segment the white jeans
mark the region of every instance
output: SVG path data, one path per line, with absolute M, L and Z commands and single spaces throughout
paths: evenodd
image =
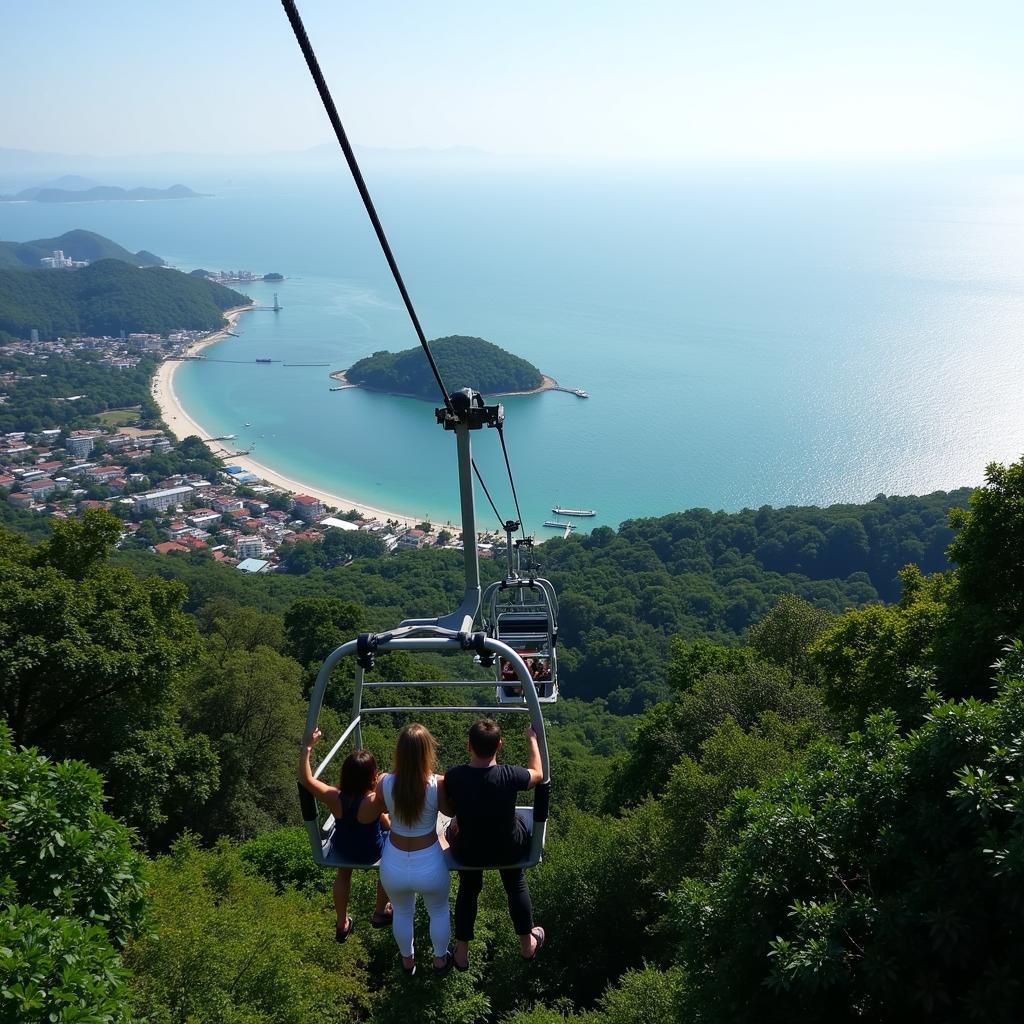
M 429 915 L 431 940 L 435 957 L 443 957 L 448 949 L 451 929 L 449 906 L 450 877 L 441 846 L 436 843 L 423 850 L 412 852 L 399 851 L 389 840 L 385 845 L 380 864 L 380 880 L 393 906 L 393 933 L 401 954 L 406 958 L 414 954 L 413 936 L 416 895 L 421 895 Z

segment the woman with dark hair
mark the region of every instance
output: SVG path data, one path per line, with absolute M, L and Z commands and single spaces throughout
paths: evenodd
M 396 745 L 393 772 L 381 776 L 376 789 L 391 815 L 391 830 L 381 860 L 380 875 L 394 907 L 392 929 L 402 957 L 403 970 L 408 974 L 416 973 L 413 925 L 417 893 L 421 896 L 428 911 L 435 972 L 440 975 L 448 973 L 454 963 L 448 948 L 450 937 L 449 893 L 450 875 L 437 835 L 438 787 L 443 785 L 444 777 L 435 774 L 436 746 L 433 736 L 422 724 L 411 723 L 400 732 Z
M 348 755 L 341 768 L 340 789 L 330 786 L 313 777 L 310 761 L 311 751 L 322 736 L 321 730 L 317 727 L 303 745 L 299 766 L 299 779 L 303 786 L 334 814 L 335 826 L 331 841 L 333 851 L 346 862 L 373 865 L 380 859 L 385 844 L 389 820 L 382 801 L 376 790 L 379 775 L 375 759 L 368 750 L 358 750 Z M 338 868 L 333 890 L 336 913 L 336 940 L 340 943 L 345 941 L 352 932 L 354 922 L 347 912 L 353 868 Z M 376 905 L 370 924 L 375 928 L 385 927 L 391 922 L 393 913 L 386 893 L 378 879 Z

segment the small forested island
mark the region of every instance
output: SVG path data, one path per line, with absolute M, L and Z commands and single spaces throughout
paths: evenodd
M 450 336 L 430 341 L 430 347 L 446 385 L 452 389 L 470 386 L 484 394 L 495 395 L 539 391 L 554 384 L 534 365 L 481 338 L 466 336 Z M 421 349 L 416 347 L 396 353 L 381 351 L 358 361 L 347 370 L 331 375 L 337 379 L 372 390 L 427 400 L 438 399 L 437 384 Z
M 165 261 L 151 252 L 144 250 L 133 253 L 108 238 L 97 233 L 81 229 L 75 229 L 55 237 L 31 240 L 26 242 L 0 241 L 0 267 L 25 267 L 35 269 L 41 268 L 41 259 L 52 257 L 55 251 L 61 251 L 69 260 L 93 262 L 104 259 L 117 259 L 136 267 L 163 266 Z
M 141 201 L 201 198 L 201 194 L 179 183 L 163 189 L 157 188 L 139 187 L 128 189 L 116 186 L 106 186 L 87 182 L 83 179 L 68 178 L 52 184 L 27 188 L 13 195 L 0 195 L 0 202 L 23 202 L 62 203 L 108 201 Z M 85 187 L 67 187 L 85 181 Z
M 45 340 L 82 334 L 108 337 L 121 331 L 165 334 L 175 330 L 213 330 L 222 326 L 226 309 L 251 304 L 250 298 L 218 284 L 163 267 L 136 268 L 118 259 L 104 259 L 79 269 L 65 270 L 0 268 L 0 339 L 28 337 L 33 329 Z

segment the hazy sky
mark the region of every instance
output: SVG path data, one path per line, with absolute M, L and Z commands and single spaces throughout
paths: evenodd
M 675 0 L 520 0 L 516 2 L 304 0 L 300 8 L 351 137 L 362 145 L 392 147 L 468 145 L 510 154 L 657 159 L 739 157 L 911 157 L 950 153 L 1021 151 L 1024 134 L 1024 4 L 892 0 L 841 4 L 832 0 Z M 329 129 L 281 7 L 275 0 L 41 0 L 5 3 L 0 87 L 5 98 L 0 146 L 73 153 L 260 152 L 306 148 L 329 140 Z

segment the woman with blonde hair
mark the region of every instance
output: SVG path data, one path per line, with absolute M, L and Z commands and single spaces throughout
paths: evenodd
M 381 858 L 380 869 L 381 881 L 390 898 L 393 909 L 392 930 L 403 960 L 403 970 L 408 974 L 416 973 L 413 931 L 416 896 L 421 895 L 428 911 L 435 972 L 444 975 L 451 969 L 449 896 L 450 876 L 436 830 L 438 811 L 438 786 L 443 785 L 444 777 L 435 774 L 436 744 L 430 732 L 422 724 L 412 723 L 401 730 L 396 745 L 393 772 L 380 776 L 377 789 L 390 814 L 391 830 Z

